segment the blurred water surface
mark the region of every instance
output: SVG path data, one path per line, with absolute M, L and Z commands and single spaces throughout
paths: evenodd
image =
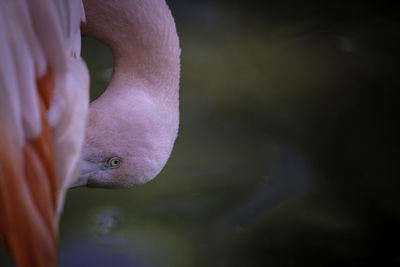
M 167 165 L 160 175 L 148 184 L 125 190 L 75 189 L 69 192 L 61 222 L 60 266 L 400 266 L 399 187 L 397 168 L 399 162 L 398 149 L 398 110 L 400 26 L 398 1 L 377 1 L 373 4 L 353 1 L 342 3 L 336 1 L 291 3 L 287 1 L 263 3 L 238 1 L 168 1 L 175 16 L 182 48 L 181 107 L 181 126 L 175 148 Z M 112 72 L 112 55 L 106 47 L 95 40 L 84 38 L 82 52 L 91 73 L 92 99 L 96 98 L 105 88 Z

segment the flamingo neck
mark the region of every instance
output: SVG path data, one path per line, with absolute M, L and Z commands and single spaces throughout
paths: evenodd
M 169 103 L 174 105 L 178 103 L 178 97 L 180 62 L 180 53 L 179 42 L 173 18 L 167 4 L 162 0 L 84 0 L 86 22 L 82 27 L 83 33 L 107 44 L 112 50 L 114 57 L 114 72 L 109 87 L 106 91 L 128 91 L 132 94 L 132 89 L 144 91 L 154 97 L 163 99 L 163 103 Z

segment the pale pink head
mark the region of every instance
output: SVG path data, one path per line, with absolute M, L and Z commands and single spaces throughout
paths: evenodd
M 165 165 L 170 155 L 177 134 L 179 122 L 179 111 L 178 96 L 180 64 L 180 53 L 179 42 L 173 18 L 164 0 L 135 0 L 131 1 L 121 0 L 85 0 L 86 23 L 82 28 L 83 33 L 105 42 L 112 50 L 114 57 L 114 70 L 110 84 L 105 93 L 90 105 L 86 139 L 82 154 L 81 174 L 75 186 L 112 187 L 125 187 L 144 183 L 155 177 Z

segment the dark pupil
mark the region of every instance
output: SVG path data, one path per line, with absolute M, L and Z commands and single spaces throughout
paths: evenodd
M 118 163 L 118 160 L 114 160 L 113 163 L 115 165 L 119 164 Z

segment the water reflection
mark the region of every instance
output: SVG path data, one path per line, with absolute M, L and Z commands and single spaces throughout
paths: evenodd
M 116 242 L 114 241 L 122 242 L 124 238 L 124 233 L 120 231 L 124 219 L 124 215 L 122 209 L 115 207 L 106 207 L 108 208 L 103 208 L 96 211 L 93 217 L 93 226 L 92 230 L 94 234 L 100 242 L 107 243 Z

